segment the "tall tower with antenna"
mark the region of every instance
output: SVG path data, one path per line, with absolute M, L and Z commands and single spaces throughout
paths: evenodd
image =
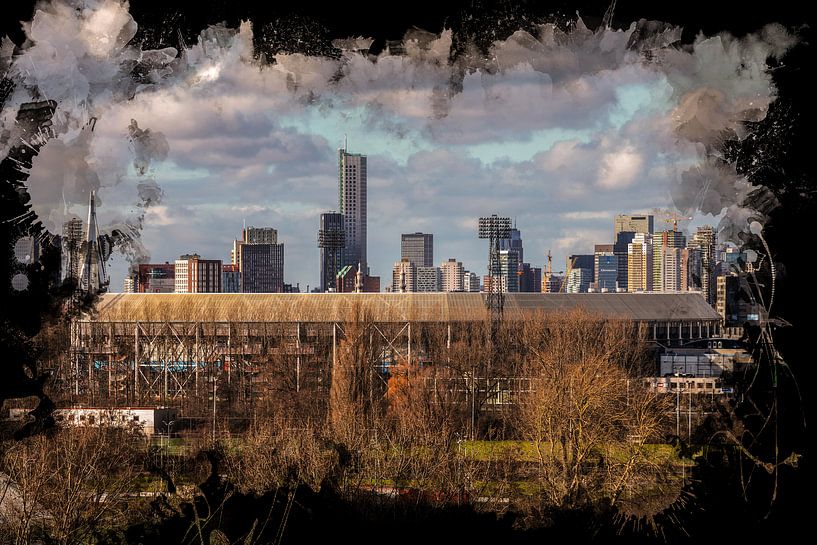
M 339 211 L 343 216 L 344 237 L 345 247 L 342 253 L 342 265 L 360 266 L 364 275 L 368 275 L 367 248 L 367 158 L 364 154 L 349 154 L 346 141 L 344 147 L 338 150 L 338 171 L 339 183 L 338 187 L 339 205 Z

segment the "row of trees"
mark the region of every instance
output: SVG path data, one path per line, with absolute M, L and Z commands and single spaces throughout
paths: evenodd
M 673 477 L 673 457 L 656 456 L 653 444 L 663 442 L 671 400 L 645 388 L 640 378 L 652 372 L 652 360 L 642 334 L 631 322 L 606 320 L 577 310 L 560 316 L 538 316 L 494 329 L 490 323 L 477 323 L 464 335 L 452 336 L 446 327 L 417 327 L 415 351 L 385 350 L 389 343 L 360 308 L 341 329 L 328 391 L 297 388 L 283 365 L 269 370 L 270 391 L 257 406 L 250 431 L 218 449 L 222 471 L 242 493 L 260 495 L 282 488 L 294 490 L 304 484 L 317 491 L 324 487 L 337 491 L 344 499 L 377 510 L 401 497 L 425 505 L 464 505 L 500 512 L 513 509 L 541 522 L 543 510 L 591 505 L 642 513 Z M 12 529 L 4 539 L 23 544 L 43 534 L 60 543 L 87 542 L 104 528 L 126 523 L 125 509 L 148 467 L 146 444 L 124 429 L 62 429 L 3 446 L 0 471 L 5 473 L 2 521 Z M 158 472 L 171 483 L 190 461 L 168 456 L 159 462 Z M 387 374 L 380 369 L 386 352 L 392 360 Z M 206 451 L 215 447 L 206 440 L 198 446 Z

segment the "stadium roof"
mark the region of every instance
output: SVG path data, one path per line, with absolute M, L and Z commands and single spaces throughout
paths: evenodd
M 356 308 L 378 322 L 415 322 L 476 321 L 487 319 L 484 293 L 364 293 L 242 294 L 223 293 L 203 294 L 132 294 L 103 294 L 93 321 L 198 322 L 343 322 L 353 319 Z M 691 292 L 677 293 L 597 293 L 575 294 L 551 293 L 505 293 L 504 316 L 509 319 L 518 319 L 536 313 L 548 314 L 578 308 L 606 317 L 654 322 L 719 320 L 719 316 L 700 294 Z

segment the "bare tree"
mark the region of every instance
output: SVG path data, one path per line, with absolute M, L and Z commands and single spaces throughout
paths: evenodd
M 633 338 L 633 326 L 625 322 L 609 321 L 578 310 L 561 315 L 533 320 L 526 325 L 532 355 L 524 360 L 525 375 L 531 380 L 531 389 L 520 396 L 518 424 L 525 438 L 532 442 L 537 455 L 539 480 L 542 493 L 549 504 L 560 506 L 589 501 L 617 502 L 631 493 L 639 478 L 653 463 L 644 444 L 657 436 L 662 427 L 667 410 L 665 397 L 648 392 L 637 378 L 645 360 L 643 342 Z
M 40 435 L 7 445 L 2 455 L 2 467 L 19 494 L 18 508 L 7 519 L 7 523 L 13 530 L 15 543 L 27 543 L 38 531 L 47 536 L 49 541 L 61 544 L 84 543 L 103 528 L 120 525 L 124 522 L 126 495 L 134 490 L 138 469 L 137 453 L 142 439 L 130 430 L 113 428 L 99 427 L 59 429 L 48 435 Z

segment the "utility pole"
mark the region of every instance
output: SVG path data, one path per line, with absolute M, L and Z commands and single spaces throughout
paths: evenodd
M 213 378 L 213 400 L 212 423 L 212 445 L 215 446 L 216 438 L 216 393 L 217 387 L 216 380 L 216 376 L 214 373 Z

